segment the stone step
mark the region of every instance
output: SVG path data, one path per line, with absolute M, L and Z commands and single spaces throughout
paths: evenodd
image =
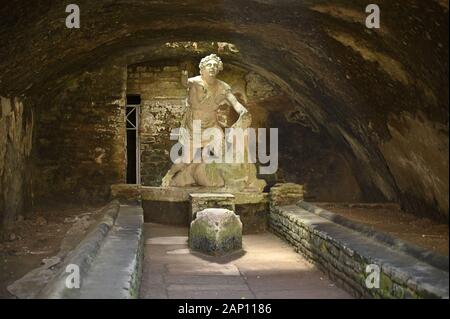
M 108 234 L 86 277 L 81 279 L 81 289 L 72 297 L 83 299 L 119 299 L 138 298 L 142 256 L 143 236 L 142 232 L 143 222 L 143 211 L 141 207 L 136 205 L 121 205 L 117 219 L 113 227 Z
M 335 223 L 327 219 L 305 210 L 295 205 L 277 206 L 272 208 L 269 219 L 270 227 L 276 234 L 291 243 L 299 252 L 317 265 L 342 287 L 357 297 L 392 298 L 449 298 L 449 273 L 433 266 L 412 256 L 373 239 L 360 232 Z M 366 283 L 369 274 L 373 273 L 373 269 L 367 270 L 367 265 L 374 265 L 380 269 L 380 287 L 369 288 Z

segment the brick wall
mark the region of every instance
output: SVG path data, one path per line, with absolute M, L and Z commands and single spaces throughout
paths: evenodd
M 84 73 L 75 79 L 67 81 L 64 86 L 53 94 L 48 94 L 38 105 L 34 178 L 35 182 L 35 195 L 38 203 L 44 203 L 48 201 L 77 202 L 82 201 L 97 202 L 106 200 L 109 196 L 109 189 L 111 184 L 125 182 L 125 123 L 124 116 L 126 73 L 126 68 L 119 66 L 112 65 L 93 71 Z
M 185 107 L 186 90 L 181 84 L 181 68 L 177 65 L 168 65 L 155 66 L 145 65 L 130 66 L 128 69 L 128 79 L 127 94 L 139 94 L 141 98 L 140 121 L 140 129 L 141 184 L 149 186 L 159 186 L 162 178 L 171 165 L 169 154 L 170 148 L 175 142 L 169 139 L 171 129 L 179 126 Z

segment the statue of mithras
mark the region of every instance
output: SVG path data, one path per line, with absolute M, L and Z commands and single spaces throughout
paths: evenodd
M 162 180 L 162 187 L 179 187 L 194 186 L 217 187 L 237 191 L 262 191 L 266 184 L 264 180 L 257 179 L 255 164 L 246 162 L 236 163 L 207 163 L 194 160 L 206 152 L 219 154 L 223 157 L 225 147 L 232 142 L 230 135 L 225 138 L 226 142 L 218 144 L 221 139 L 205 138 L 204 134 L 206 130 L 216 129 L 215 132 L 223 132 L 223 127 L 218 118 L 218 112 L 220 105 L 227 104 L 233 107 L 239 116 L 238 120 L 230 128 L 248 129 L 251 124 L 251 116 L 247 109 L 238 101 L 231 91 L 231 87 L 226 83 L 216 78 L 219 72 L 223 70 L 223 63 L 217 55 L 212 54 L 203 58 L 199 64 L 200 72 L 199 76 L 188 78 L 187 71 L 182 71 L 182 83 L 187 88 L 188 94 L 186 101 L 186 111 L 181 122 L 178 137 L 178 142 L 183 148 L 183 160 L 177 159 Z

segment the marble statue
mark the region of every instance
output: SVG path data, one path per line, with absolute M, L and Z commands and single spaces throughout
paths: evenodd
M 223 70 L 223 63 L 217 55 L 212 54 L 203 58 L 199 65 L 200 75 L 188 78 L 187 71 L 183 71 L 182 78 L 183 85 L 188 89 L 186 111 L 181 123 L 181 128 L 178 140 L 182 145 L 187 145 L 188 154 L 185 155 L 188 160 L 175 162 L 162 180 L 162 187 L 175 187 L 196 186 L 219 187 L 236 191 L 247 190 L 262 191 L 265 185 L 264 181 L 256 178 L 256 166 L 252 163 L 194 163 L 193 160 L 210 141 L 201 138 L 202 131 L 211 128 L 217 128 L 223 131 L 223 127 L 218 120 L 218 110 L 220 105 L 227 104 L 233 107 L 239 116 L 238 120 L 230 127 L 247 129 L 251 123 L 251 116 L 247 109 L 238 101 L 231 91 L 231 87 L 226 83 L 216 78 L 219 72 Z M 201 130 L 193 130 L 193 122 L 201 120 Z M 202 142 L 196 146 L 193 141 L 196 137 Z

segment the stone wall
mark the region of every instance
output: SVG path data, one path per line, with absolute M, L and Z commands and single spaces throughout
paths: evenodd
M 403 200 L 403 208 L 408 211 L 415 211 L 421 215 L 432 214 L 439 219 L 439 212 L 431 208 L 435 205 L 445 212 L 449 211 L 449 159 L 448 155 L 449 145 L 448 124 L 432 123 L 422 111 L 414 116 L 405 112 L 397 116 L 390 116 L 387 125 L 392 139 L 381 144 L 380 147 L 392 173 L 395 177 Z M 425 203 L 420 201 L 420 197 L 425 198 Z
M 125 181 L 125 121 L 124 108 L 125 102 L 126 68 L 119 66 L 111 66 L 86 72 L 68 79 L 58 88 L 47 94 L 40 100 L 37 110 L 37 116 L 34 178 L 36 182 L 34 189 L 37 203 L 56 202 L 102 202 L 108 198 L 111 184 L 121 183 Z
M 368 238 L 364 235 L 334 223 L 302 209 L 295 205 L 285 206 L 271 206 L 269 218 L 269 227 L 276 234 L 291 244 L 297 252 L 301 254 L 330 276 L 332 280 L 357 298 L 448 298 L 448 282 L 449 278 L 448 269 L 445 271 L 407 255 L 403 252 L 397 252 L 387 245 L 382 244 Z M 367 265 L 376 265 L 380 268 L 379 287 L 367 288 L 366 279 L 372 271 L 367 272 Z
M 225 61 L 224 70 L 219 74 L 219 78 L 230 84 L 234 93 L 241 103 L 249 109 L 253 119 L 252 127 L 259 128 L 275 127 L 279 129 L 279 171 L 271 176 L 261 176 L 271 185 L 279 181 L 306 184 L 309 198 L 324 201 L 363 201 L 365 195 L 359 186 L 359 182 L 351 168 L 351 164 L 340 149 L 328 141 L 327 137 L 304 125 L 288 110 L 295 107 L 291 101 L 274 85 L 255 72 L 246 70 Z M 185 108 L 186 90 L 181 84 L 181 71 L 186 69 L 191 77 L 198 74 L 198 61 L 194 59 L 184 59 L 176 61 L 163 61 L 130 65 L 128 69 L 127 94 L 136 94 L 141 96 L 140 130 L 141 178 L 142 185 L 151 186 L 159 186 L 163 177 L 171 165 L 169 154 L 170 149 L 175 142 L 169 140 L 170 129 L 179 127 Z M 219 120 L 230 127 L 238 117 L 227 104 L 219 108 Z M 337 183 L 343 187 L 336 188 Z
M 275 109 L 279 105 L 279 111 L 269 112 L 268 123 L 269 127 L 279 127 L 279 164 L 278 181 L 297 183 L 305 185 L 306 192 L 305 196 L 311 201 L 342 202 L 362 202 L 367 201 L 372 202 L 384 200 L 374 189 L 365 189 L 366 184 L 356 169 L 355 160 L 343 146 L 336 143 L 323 132 L 316 132 L 310 127 L 302 125 L 295 112 L 282 112 L 282 108 L 289 108 L 293 105 L 287 99 L 273 100 L 271 107 Z
M 139 94 L 141 98 L 140 121 L 141 180 L 143 185 L 159 186 L 162 178 L 171 165 L 169 154 L 171 146 L 176 142 L 169 139 L 170 130 L 179 126 L 185 107 L 186 90 L 181 84 L 181 70 L 187 69 L 190 76 L 198 74 L 198 61 L 194 59 L 180 59 L 175 61 L 147 62 L 128 66 L 127 73 L 121 61 L 119 66 L 113 64 L 68 78 L 58 87 L 36 100 L 38 104 L 34 175 L 36 180 L 35 195 L 38 203 L 53 201 L 100 201 L 107 197 L 110 184 L 125 183 L 125 135 L 124 116 L 125 94 Z M 331 149 L 320 141 L 319 135 L 312 132 L 303 139 L 298 139 L 295 148 L 287 141 L 293 141 L 292 132 L 312 130 L 289 120 L 289 116 L 284 111 L 290 103 L 277 88 L 258 74 L 230 64 L 226 64 L 219 77 L 231 85 L 233 92 L 252 114 L 254 127 L 278 127 L 280 131 L 280 170 L 275 176 L 261 176 L 273 184 L 279 180 L 297 182 L 313 181 L 317 185 L 325 185 L 322 177 L 314 179 L 314 169 L 319 172 L 317 161 L 307 162 L 309 157 L 314 158 L 318 153 L 310 150 L 321 150 L 325 157 L 330 158 Z M 238 117 L 228 105 L 223 105 L 218 112 L 220 120 L 230 126 Z M 332 198 L 338 200 L 347 200 L 346 194 L 350 193 L 360 199 L 360 194 L 357 183 L 353 182 L 352 186 Z M 311 196 L 324 200 L 330 199 L 322 194 L 330 194 L 335 185 L 331 183 L 321 194 L 316 191 L 320 187 L 312 187 Z M 353 172 L 343 170 L 341 164 L 335 162 L 334 169 L 349 177 L 341 180 L 354 180 Z M 300 147 L 310 152 L 296 152 Z M 300 168 L 295 165 L 301 162 Z
M 20 216 L 31 212 L 32 206 L 33 194 L 32 196 L 31 158 L 33 131 L 33 112 L 30 105 L 28 105 L 18 98 L 12 98 L 0 97 L 0 229 L 4 226 L 9 226 Z
M 127 94 L 139 94 L 141 98 L 139 138 L 140 138 L 141 176 L 141 184 L 149 186 L 159 186 L 162 178 L 171 165 L 169 153 L 171 147 L 175 142 L 169 139 L 170 130 L 180 126 L 180 122 L 185 106 L 186 90 L 181 83 L 181 68 L 178 64 L 170 63 L 151 65 L 142 64 L 128 67 L 128 77 Z

